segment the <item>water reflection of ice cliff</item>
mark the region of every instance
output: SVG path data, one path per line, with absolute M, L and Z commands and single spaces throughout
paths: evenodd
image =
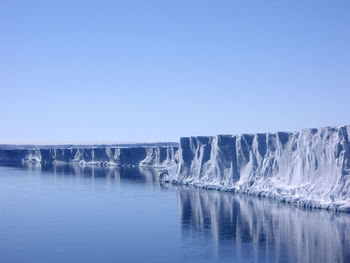
M 214 191 L 192 190 L 183 189 L 178 191 L 178 197 L 183 235 L 200 238 L 210 235 L 218 247 L 219 253 L 230 247 L 235 259 L 244 259 L 246 253 L 253 254 L 257 262 L 350 262 L 350 219 L 349 215 L 339 214 L 332 212 L 317 210 L 310 211 L 292 207 L 274 201 L 257 199 L 252 197 Z M 252 244 L 253 251 L 243 249 L 247 243 Z

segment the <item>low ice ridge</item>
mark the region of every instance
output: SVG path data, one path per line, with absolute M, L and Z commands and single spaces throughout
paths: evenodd
M 175 146 L 151 146 L 147 147 L 113 147 L 69 148 L 49 148 L 13 149 L 0 149 L 0 161 L 5 162 L 16 162 L 54 164 L 68 164 L 89 165 L 112 166 L 139 166 L 162 167 L 169 167 L 176 164 L 178 151 L 179 147 Z

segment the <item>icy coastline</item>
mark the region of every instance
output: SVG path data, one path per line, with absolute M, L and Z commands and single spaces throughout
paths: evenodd
M 339 211 L 350 212 L 350 125 L 339 127 L 327 127 L 316 129 L 305 129 L 298 132 L 284 132 L 228 135 L 185 137 L 180 139 L 180 146 L 168 145 L 118 147 L 112 146 L 58 147 L 0 148 L 0 162 L 40 163 L 45 164 L 68 164 L 110 166 L 133 166 L 162 168 L 157 172 L 159 180 L 209 189 L 237 192 L 271 198 L 305 207 L 330 209 Z

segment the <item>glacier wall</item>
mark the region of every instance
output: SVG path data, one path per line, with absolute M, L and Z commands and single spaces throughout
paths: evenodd
M 174 182 L 208 188 L 240 192 L 273 198 L 286 202 L 308 207 L 317 207 L 350 212 L 350 125 L 341 127 L 328 127 L 317 129 L 305 129 L 299 132 L 283 132 L 259 134 L 220 135 L 209 137 L 205 136 L 181 138 L 179 162 L 177 173 L 170 176 Z
M 56 164 L 67 164 L 92 165 L 115 166 L 140 166 L 163 167 L 171 167 L 177 164 L 178 147 L 174 146 L 150 146 L 148 147 L 112 147 L 70 148 L 52 148 L 48 149 L 44 148 L 20 149 L 0 149 L 0 162 L 18 162 L 33 163 Z

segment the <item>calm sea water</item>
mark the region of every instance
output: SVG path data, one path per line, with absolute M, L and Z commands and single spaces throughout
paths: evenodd
M 125 168 L 112 169 L 92 167 L 52 166 L 48 167 L 36 166 L 18 167 L 0 166 L 0 262 L 180 262 L 350 262 L 350 215 L 319 210 L 312 211 L 299 209 L 274 201 L 230 193 L 183 188 L 170 185 L 160 185 L 155 178 L 154 170 L 147 169 Z

